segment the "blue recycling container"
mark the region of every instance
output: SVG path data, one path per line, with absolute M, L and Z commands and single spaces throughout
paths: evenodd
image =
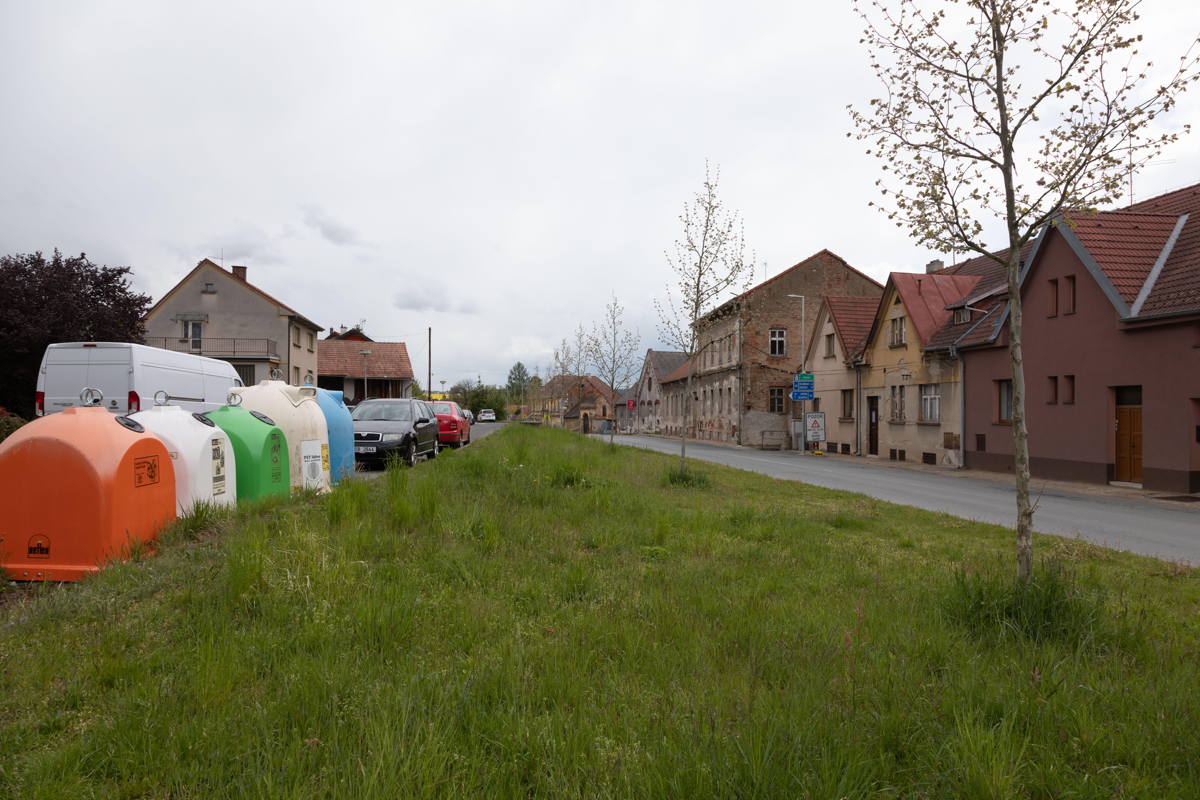
M 325 417 L 328 430 L 331 480 L 336 483 L 350 475 L 354 470 L 355 463 L 353 422 L 349 411 L 344 403 L 343 392 L 317 388 L 317 402 Z

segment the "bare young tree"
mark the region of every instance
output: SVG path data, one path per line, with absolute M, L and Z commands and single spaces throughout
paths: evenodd
M 554 386 L 562 392 L 565 403 L 569 406 L 579 399 L 582 393 L 581 379 L 586 371 L 588 336 L 580 323 L 569 342 L 565 337 L 553 352 L 553 374 L 547 382 L 549 385 L 556 377 L 559 381 Z
M 1124 181 L 1178 136 L 1155 122 L 1197 76 L 1193 46 L 1176 67 L 1147 81 L 1151 64 L 1139 62 L 1136 47 L 1141 38 L 1127 31 L 1138 18 L 1139 0 L 968 0 L 949 4 L 941 0 L 854 0 L 854 7 L 866 23 L 862 41 L 885 92 L 862 111 L 850 108 L 858 139 L 869 142 L 868 153 L 882 160 L 883 211 L 921 243 L 940 250 L 976 252 L 1004 265 L 1007 274 L 1009 350 L 1012 373 L 1012 423 L 1017 499 L 1017 576 L 1025 582 L 1032 576 L 1032 512 L 1022 350 L 1021 253 L 1045 226 L 1060 223 L 1064 212 L 1086 212 L 1118 199 Z M 1003 247 L 985 242 L 986 228 L 1003 226 Z
M 717 305 L 727 291 L 746 288 L 753 276 L 754 256 L 746 260 L 742 221 L 738 213 L 725 208 L 718 195 L 719 168 L 706 163 L 706 174 L 702 189 L 685 206 L 679 218 L 682 225 L 682 238 L 675 241 L 673 250 L 664 254 L 676 277 L 675 291 L 668 284 L 665 302 L 654 301 L 660 320 L 660 337 L 673 348 L 684 353 L 687 360 L 687 378 L 684 398 L 680 470 L 686 472 L 686 443 L 692 419 L 694 366 L 701 349 L 704 316 Z
M 614 392 L 609 402 L 613 409 L 613 424 L 609 426 L 610 444 L 614 443 L 617 394 L 621 387 L 625 387 L 640 373 L 641 361 L 638 357 L 640 346 L 640 338 L 636 332 L 626 329 L 623 320 L 624 310 L 615 295 L 605 309 L 605 314 L 600 323 L 594 326 L 588 338 L 586 348 L 587 359 L 599 378 L 605 382 Z

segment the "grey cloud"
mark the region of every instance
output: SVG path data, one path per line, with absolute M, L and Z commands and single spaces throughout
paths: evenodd
M 426 281 L 413 281 L 401 292 L 396 294 L 393 300 L 393 306 L 397 309 L 406 311 L 439 312 L 470 314 L 478 313 L 479 308 L 471 298 L 451 298 L 445 283 Z
M 315 230 L 325 239 L 331 243 L 340 246 L 350 246 L 363 243 L 360 237 L 355 230 L 337 220 L 321 209 L 315 206 L 307 206 L 304 211 L 304 223 Z

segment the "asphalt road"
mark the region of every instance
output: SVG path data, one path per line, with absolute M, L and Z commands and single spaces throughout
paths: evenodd
M 894 467 L 867 459 L 820 458 L 793 452 L 764 451 L 689 441 L 686 449 L 689 457 L 827 488 L 857 492 L 886 501 L 949 513 L 964 518 L 1013 527 L 1016 519 L 1014 489 L 1010 481 L 964 471 L 948 474 Z M 1179 561 L 1200 563 L 1200 508 L 1131 497 L 1111 497 L 1095 492 L 1046 487 L 1035 481 L 1035 531 L 1073 537 L 1122 550 Z M 679 440 L 636 436 L 618 436 L 617 443 L 661 452 L 679 454 Z

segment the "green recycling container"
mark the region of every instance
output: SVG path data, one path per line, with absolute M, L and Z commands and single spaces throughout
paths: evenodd
M 236 489 L 239 502 L 274 495 L 290 495 L 290 472 L 287 440 L 284 434 L 271 419 L 262 414 L 231 406 L 226 406 L 204 414 L 227 434 L 232 445 L 236 468 Z

